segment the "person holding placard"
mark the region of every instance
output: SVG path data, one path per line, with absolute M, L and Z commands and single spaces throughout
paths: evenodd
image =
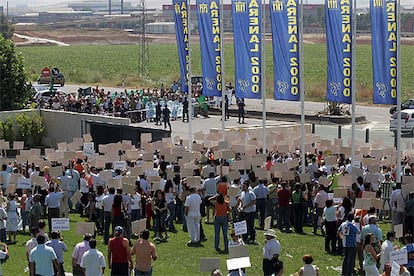
M 411 274 L 412 275 L 414 275 L 414 245 L 413 236 L 409 234 L 408 234 L 404 236 L 405 240 L 405 244 L 407 244 L 401 249 L 406 249 L 407 251 L 407 256 L 408 262 L 405 266 Z
M 228 213 L 230 210 L 229 206 L 227 202 L 226 203 L 223 194 L 218 194 L 215 196 L 209 198 L 210 202 L 214 205 L 214 222 L 215 244 L 215 249 L 217 252 L 221 252 L 221 249 L 219 248 L 220 232 L 220 227 L 223 233 L 224 243 L 224 253 L 226 254 L 228 251 Z
M 395 232 L 387 232 L 386 239 L 382 244 L 381 247 L 380 269 L 380 271 L 384 271 L 384 267 L 386 263 L 390 262 L 390 251 L 391 253 L 394 249 L 395 250 L 393 242 L 394 242 L 395 238 Z
M 379 272 L 376 266 L 378 260 L 380 256 L 376 252 L 373 246 L 372 247 L 372 243 L 374 243 L 374 238 L 375 240 L 374 234 L 370 233 L 369 233 L 365 236 L 363 246 L 364 262 L 364 266 L 365 276 L 378 276 Z
M 394 226 L 399 224 L 403 224 L 404 222 L 405 210 L 405 201 L 401 188 L 401 183 L 397 183 L 395 187 L 395 188 L 391 194 L 390 199 L 391 208 L 392 222 L 392 230 L 395 231 Z
M 254 187 L 253 192 L 255 193 L 256 197 L 256 210 L 258 214 L 259 212 L 259 221 L 260 229 L 264 230 L 264 224 L 266 209 L 266 201 L 269 194 L 269 189 L 264 185 L 268 184 L 266 179 L 261 179 L 256 187 Z
M 242 185 L 242 191 L 239 198 L 239 207 L 240 211 L 239 215 L 241 220 L 239 221 L 246 220 L 247 228 L 247 233 L 243 235 L 243 240 L 248 244 L 254 244 L 258 245 L 258 243 L 255 239 L 256 233 L 254 225 L 254 221 L 256 213 L 256 196 L 250 186 L 250 181 L 246 180 Z
M 112 187 L 108 189 L 108 194 L 104 196 L 102 200 L 103 210 L 104 220 L 103 218 L 104 228 L 104 244 L 107 244 L 109 239 L 109 234 L 111 223 L 111 221 L 112 207 L 115 195 L 115 189 Z
M 326 207 L 325 207 L 323 212 L 323 216 L 325 220 L 326 235 L 325 238 L 325 251 L 328 253 L 336 254 L 337 248 L 336 249 L 337 231 L 337 206 L 333 204 L 333 200 L 329 199 L 326 202 Z
M 49 233 L 52 232 L 52 218 L 59 218 L 60 216 L 60 202 L 63 195 L 63 191 L 60 190 L 60 188 L 56 188 L 59 190 L 55 191 L 55 187 L 56 186 L 52 185 L 49 188 L 49 193 L 46 197 L 45 200 L 45 204 L 48 208 L 48 219 Z
M 160 240 L 165 238 L 165 239 L 169 237 L 165 226 L 165 221 L 167 214 L 167 210 L 168 210 L 165 198 L 165 196 L 164 192 L 159 189 L 155 191 L 154 197 L 151 203 L 152 207 L 152 210 L 154 214 L 154 226 L 155 236 L 154 240 L 159 242 Z M 162 237 L 161 233 L 165 233 L 165 237 Z
M 7 216 L 6 231 L 8 235 L 8 242 L 11 243 L 16 243 L 16 233 L 17 231 L 20 218 L 17 207 L 18 195 L 16 194 L 12 194 L 10 195 L 9 196 L 9 200 L 6 207 L 7 212 Z M 11 239 L 12 237 L 13 235 L 13 240 Z
M 317 191 L 318 191 L 314 199 L 314 211 L 313 228 L 313 232 L 316 236 L 317 232 L 317 229 L 320 228 L 323 236 L 325 234 L 320 224 L 320 221 L 322 217 L 323 211 L 326 205 L 326 202 L 329 198 L 325 188 L 321 185 L 318 185 Z
M 354 217 L 353 213 L 348 213 L 346 216 L 346 221 L 341 224 L 338 229 L 338 235 L 344 251 L 344 257 L 342 267 L 342 275 L 347 276 L 351 276 L 354 272 L 356 255 L 357 241 L 357 237 L 359 233 L 359 229 L 352 223 Z
M 279 204 L 279 212 L 278 227 L 281 232 L 292 233 L 291 229 L 290 228 L 290 211 L 291 193 L 288 187 L 287 183 L 282 183 L 282 187 L 283 188 L 278 191 Z
M 64 262 L 63 256 L 63 252 L 69 251 L 68 250 L 68 248 L 61 237 L 60 238 L 60 233 L 57 231 L 52 231 L 51 236 L 51 240 L 47 241 L 45 244 L 53 249 L 57 257 L 57 259 L 59 266 L 59 271 L 60 275 L 65 275 L 65 272 L 63 264 Z M 56 275 L 57 273 L 56 268 L 55 270 L 54 269 Z

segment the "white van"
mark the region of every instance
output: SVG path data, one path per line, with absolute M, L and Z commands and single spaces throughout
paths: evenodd
M 414 109 L 407 109 L 401 111 L 401 117 L 400 115 L 401 125 L 401 133 L 404 134 L 410 134 L 414 137 Z M 397 127 L 398 121 L 397 116 L 397 112 L 396 112 L 392 115 L 392 119 L 390 121 L 390 131 L 394 132 L 394 135 L 397 131 Z

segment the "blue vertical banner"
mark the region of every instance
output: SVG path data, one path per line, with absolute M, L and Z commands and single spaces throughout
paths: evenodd
M 189 22 L 188 18 L 190 10 L 188 5 L 187 0 L 173 0 L 174 11 L 174 15 L 176 34 L 176 38 L 178 50 L 178 55 L 180 67 L 181 87 L 181 92 L 188 93 L 188 83 L 190 78 L 190 74 L 189 70 L 190 66 L 189 45 Z
M 299 9 L 298 0 L 270 0 L 270 11 L 272 35 L 274 70 L 274 99 L 277 100 L 300 101 L 300 84 L 299 80 L 300 76 L 299 61 Z
M 370 5 L 372 48 L 373 82 L 373 104 L 388 104 L 397 105 L 397 29 L 397 21 L 396 0 L 371 0 Z
M 220 0 L 197 0 L 197 7 L 200 38 L 200 46 L 202 67 L 203 83 L 203 95 L 208 96 L 221 96 L 222 90 L 222 68 L 221 45 L 220 14 Z
M 327 101 L 352 104 L 352 65 L 353 61 L 352 52 L 352 12 L 353 14 L 352 0 L 325 0 L 326 30 L 326 34 L 328 57 L 328 70 L 327 83 Z
M 235 74 L 235 79 L 236 83 L 235 88 L 237 98 L 248 98 L 261 99 L 262 77 L 262 5 L 261 0 L 232 0 L 233 31 L 234 35 Z

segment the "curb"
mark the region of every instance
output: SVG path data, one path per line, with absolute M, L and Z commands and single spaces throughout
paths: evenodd
M 321 124 L 336 124 L 340 125 L 347 124 L 352 124 L 352 117 L 347 115 L 345 116 L 325 115 L 321 115 L 315 114 L 316 115 L 305 114 L 305 119 L 307 122 Z M 279 120 L 296 122 L 301 120 L 301 114 L 293 114 L 273 112 L 266 112 L 266 116 L 268 120 Z M 244 118 L 249 118 L 262 119 L 262 111 L 248 110 Z M 360 124 L 369 123 L 365 116 L 361 115 L 357 115 L 355 119 L 356 124 Z M 209 113 L 215 115 L 221 115 L 221 109 L 215 108 L 209 108 Z M 229 112 L 231 117 L 238 117 L 238 110 L 230 109 Z

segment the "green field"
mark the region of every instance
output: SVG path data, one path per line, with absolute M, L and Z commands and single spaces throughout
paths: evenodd
M 157 244 L 157 252 L 159 259 L 154 262 L 154 275 L 209 275 L 209 273 L 200 273 L 199 268 L 200 258 L 205 257 L 220 257 L 221 261 L 221 269 L 226 272 L 226 259 L 228 255 L 216 253 L 214 247 L 214 229 L 213 225 L 203 225 L 207 237 L 207 241 L 203 242 L 203 247 L 187 247 L 186 243 L 189 239 L 188 233 L 182 232 L 182 224 L 176 224 L 178 234 L 171 233 L 168 242 Z M 308 234 L 304 235 L 282 233 L 278 230 L 275 231 L 281 244 L 281 255 L 280 259 L 284 262 L 285 272 L 283 275 L 289 275 L 299 270 L 302 265 L 302 256 L 305 254 L 310 254 L 314 257 L 314 262 L 319 268 L 322 276 L 329 276 L 340 275 L 340 271 L 334 270 L 341 267 L 342 263 L 341 257 L 326 254 L 324 250 L 324 237 L 312 235 L 312 227 L 305 227 L 304 231 Z M 25 242 L 31 238 L 27 235 L 17 235 L 17 244 L 9 245 L 10 256 L 9 260 L 2 266 L 3 270 L 3 275 L 25 275 L 24 269 L 27 265 L 25 257 Z M 249 245 L 252 267 L 246 270 L 247 275 L 262 275 L 262 250 L 264 242 L 263 231 L 257 230 L 257 240 L 262 245 Z M 65 267 L 65 271 L 71 272 L 71 255 L 76 244 L 82 240 L 81 236 L 76 235 L 74 230 L 63 232 L 64 240 L 70 250 L 64 254 Z M 103 236 L 97 236 L 98 248 L 107 258 L 107 249 L 103 244 Z M 75 223 L 79 221 L 86 221 L 77 214 L 70 214 L 71 225 L 71 229 L 75 229 Z M 386 224 L 380 224 L 384 234 L 390 230 L 390 223 Z M 105 275 L 110 275 L 110 270 L 106 269 Z M 223 242 L 221 237 L 221 248 L 223 249 Z
M 127 87 L 136 88 L 144 88 L 164 85 L 168 86 L 175 80 L 179 78 L 179 68 L 176 44 L 150 44 L 149 49 L 149 80 L 138 79 L 139 45 L 79 45 L 64 47 L 53 46 L 21 47 L 17 48 L 25 58 L 26 69 L 32 80 L 36 80 L 42 68 L 46 66 L 59 67 L 66 77 L 68 83 L 92 85 L 120 86 L 123 80 Z M 322 101 L 326 94 L 326 44 L 306 44 L 304 51 L 305 75 L 305 91 L 307 100 Z M 372 78 L 371 49 L 370 45 L 357 45 L 357 64 L 356 73 L 357 101 L 361 103 L 372 103 Z M 411 97 L 414 90 L 414 46 L 402 46 L 401 55 L 401 72 L 402 94 L 403 99 Z M 234 82 L 234 56 L 232 44 L 226 44 L 224 50 L 224 76 L 227 82 Z M 271 43 L 266 43 L 266 88 L 268 97 L 272 97 L 273 85 L 273 59 Z M 201 75 L 201 66 L 199 46 L 195 43 L 192 47 L 192 75 Z

